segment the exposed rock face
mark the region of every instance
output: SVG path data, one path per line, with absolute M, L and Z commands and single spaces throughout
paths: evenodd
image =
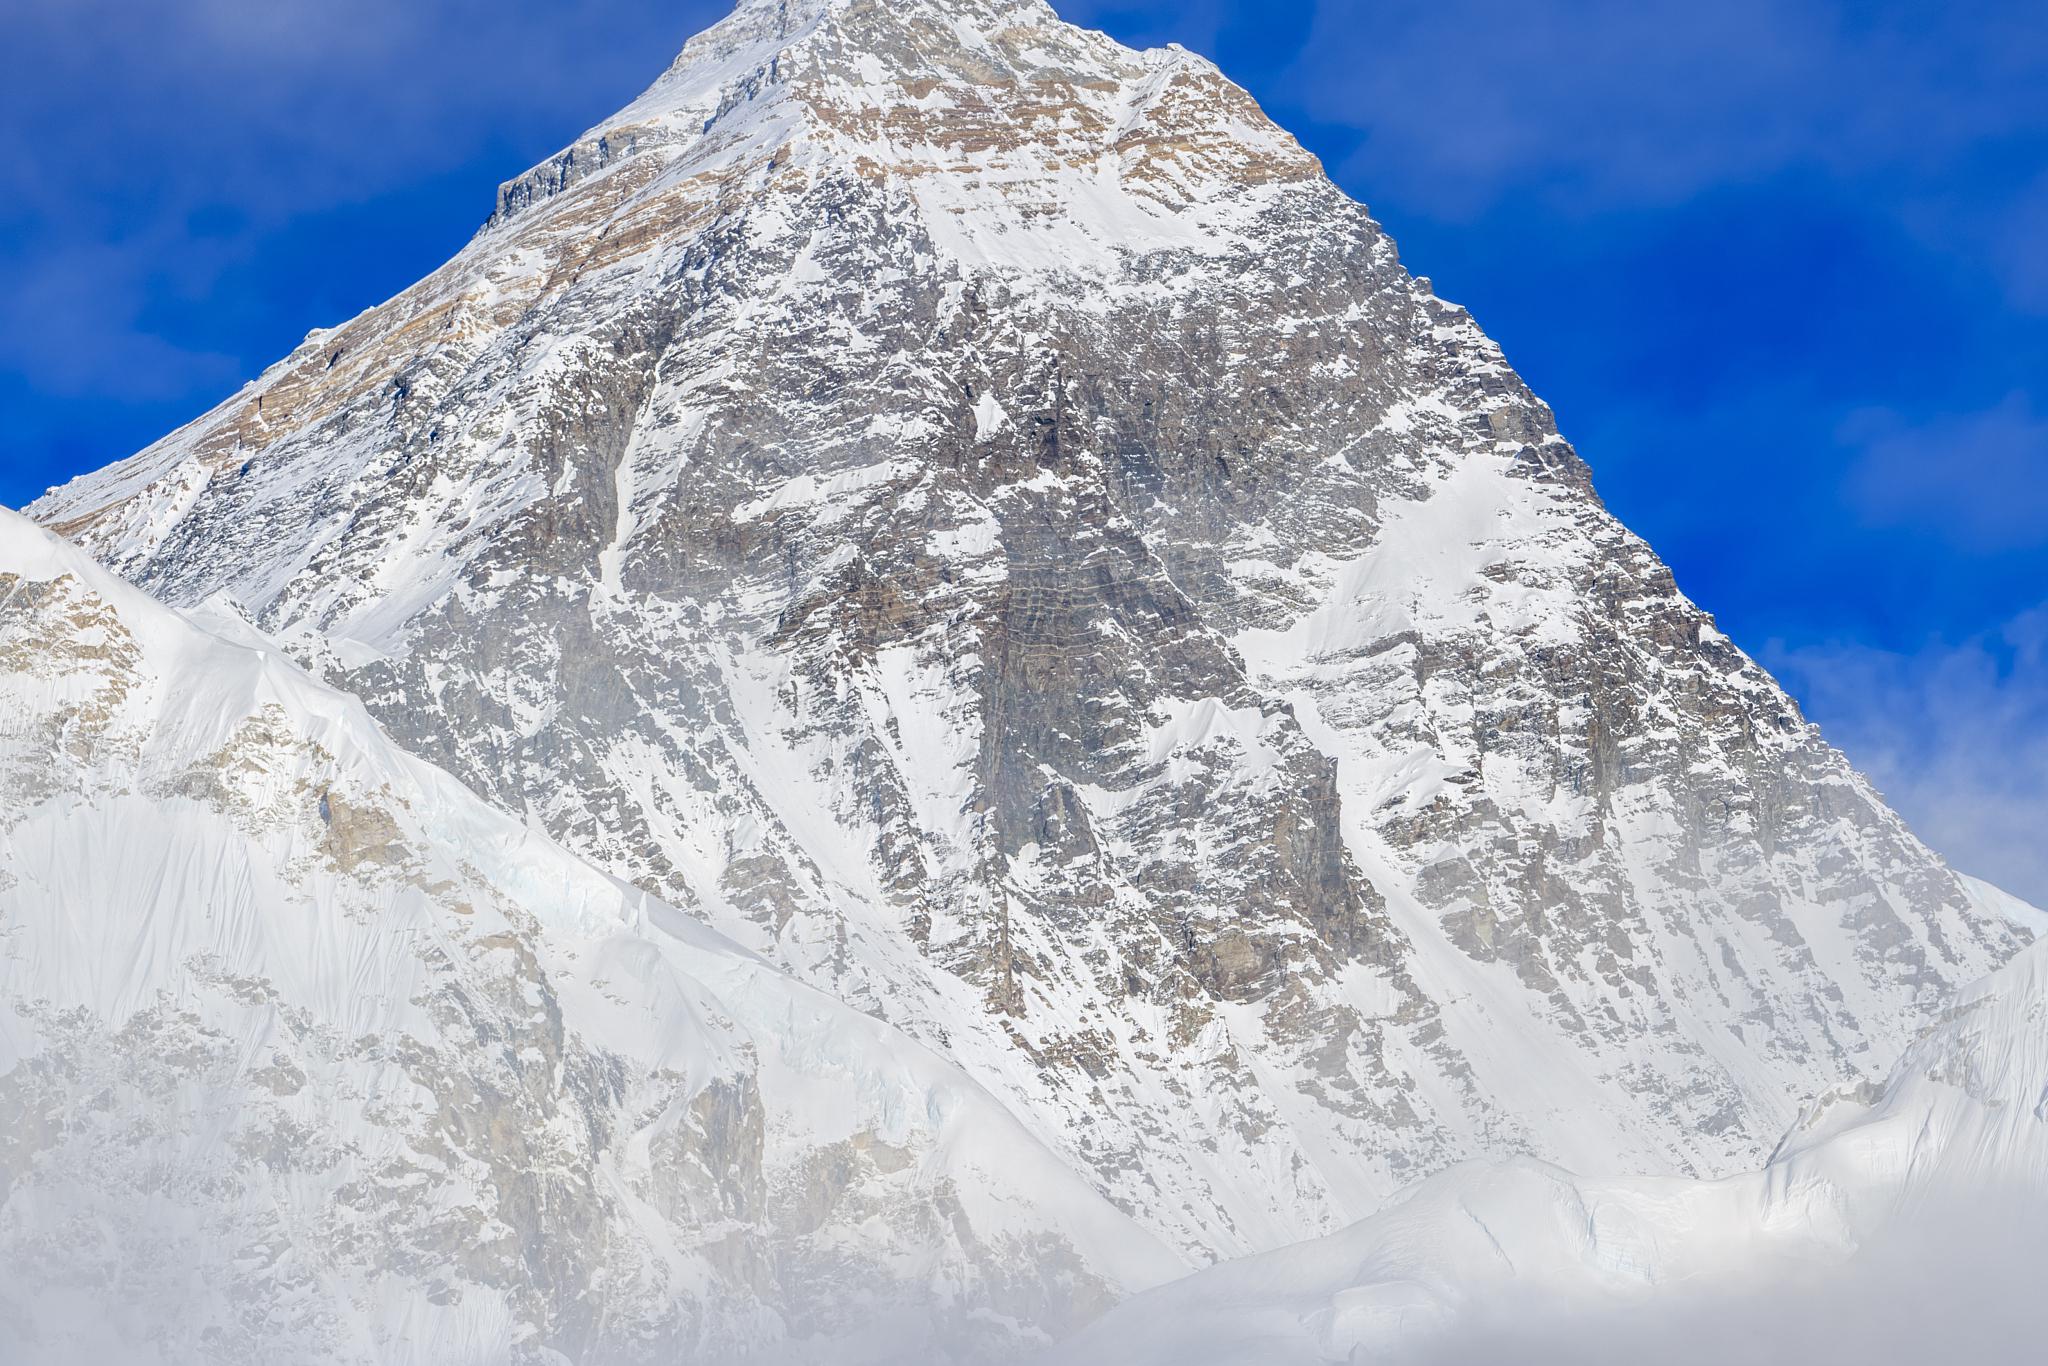
M 132 459 L 52 493 L 30 511 L 172 603 L 227 599 L 416 749 L 584 854 L 960 1062 L 1104 1194 L 1193 1258 L 1239 1253 L 1330 1229 L 1455 1158 L 1517 1149 L 1587 1168 L 1715 1173 L 1757 1161 L 1805 1095 L 1888 1064 L 1944 992 L 2002 962 L 2026 937 L 1986 914 L 1596 499 L 1586 470 L 1471 318 L 1404 271 L 1386 234 L 1211 65 L 1180 50 L 1139 53 L 1060 23 L 1039 0 L 747 0 L 629 107 L 502 192 L 492 221 L 456 259 L 402 296 L 308 342 L 229 404 Z
M 835 1362 L 972 1361 L 1041 1343 L 1182 1266 L 964 1076 L 893 1030 L 808 990 L 681 914 L 609 878 L 389 744 L 354 700 L 319 687 L 276 656 L 207 635 L 12 513 L 0 514 L 0 1358 L 11 1363 L 583 1363 L 812 1361 L 821 1340 Z

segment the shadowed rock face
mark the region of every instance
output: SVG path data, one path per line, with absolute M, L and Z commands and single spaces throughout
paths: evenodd
M 1998 963 L 2025 937 L 1988 916 L 1599 503 L 1585 468 L 1470 317 L 1405 272 L 1379 226 L 1210 65 L 1182 51 L 1136 53 L 1062 24 L 1037 0 L 745 3 L 631 106 L 502 192 L 492 221 L 454 261 L 395 300 L 309 341 L 229 404 L 132 459 L 49 495 L 30 511 L 173 603 L 221 595 L 426 755 L 575 848 L 957 1059 L 1115 1202 L 1196 1258 L 1322 1232 L 1455 1158 L 1514 1149 L 1585 1167 L 1712 1172 L 1752 1164 L 1806 1094 L 1888 1064 L 1941 993 Z

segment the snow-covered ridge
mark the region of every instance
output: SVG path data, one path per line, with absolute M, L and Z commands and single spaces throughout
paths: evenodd
M 1916 1042 L 1882 1085 L 1824 1096 L 1805 1113 L 1773 1155 L 1772 1168 L 1820 1175 L 1848 1193 L 1865 1221 L 1881 1217 L 1899 1205 L 1955 1199 L 2015 1187 L 2026 1190 L 2048 1187 L 2048 944 L 2035 944 L 2005 967 L 1961 992 L 1926 1035 Z M 2010 897 L 2020 910 L 2042 913 Z
M 898 1033 L 805 988 L 693 920 L 606 876 L 391 744 L 357 701 L 313 682 L 275 651 L 220 639 L 146 597 L 18 515 L 0 509 L 0 1356 L 11 1362 L 247 1360 L 370 1363 L 674 1357 L 894 1361 L 896 1349 L 999 1353 L 1082 1319 L 1180 1265 L 1052 1157 L 975 1084 Z

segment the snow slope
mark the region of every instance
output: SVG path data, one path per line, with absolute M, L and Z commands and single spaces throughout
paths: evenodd
M 1138 1297 L 1045 1356 L 1046 1366 L 1315 1366 L 1398 1357 L 1504 1302 L 1555 1315 L 1650 1307 L 1706 1292 L 1752 1296 L 1785 1282 L 1826 1288 L 1836 1268 L 1901 1234 L 1996 1200 L 2028 1212 L 2048 1201 L 2048 944 L 1965 991 L 1879 1088 L 1826 1098 L 1808 1112 L 1761 1171 L 1713 1181 L 1584 1178 L 1535 1161 L 1468 1165 L 1428 1180 L 1382 1213 L 1327 1238 L 1213 1268 Z M 1924 1263 L 1916 1272 L 1929 1283 L 1955 1273 Z M 1958 1345 L 1971 1337 L 1966 1327 L 1949 1331 Z
M 831 1001 L 664 904 L 602 874 L 391 744 L 356 700 L 315 683 L 245 629 L 234 643 L 157 604 L 33 524 L 0 509 L 0 1360 L 30 1362 L 561 1362 L 976 1359 L 1070 1326 L 1182 1264 L 1092 1191 L 969 1079 L 889 1027 Z

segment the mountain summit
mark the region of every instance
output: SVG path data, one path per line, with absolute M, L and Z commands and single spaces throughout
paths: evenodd
M 224 406 L 132 458 L 52 492 L 29 511 L 169 603 L 235 611 L 330 683 L 357 694 L 393 737 L 571 848 L 957 1062 L 1106 1199 L 1196 1262 L 1331 1231 L 1456 1159 L 1518 1151 L 1583 1169 L 1712 1174 L 1756 1165 L 1807 1095 L 1882 1074 L 1948 992 L 2006 960 L 2027 938 L 1927 850 L 1601 504 L 1585 467 L 1473 319 L 1401 268 L 1392 242 L 1245 93 L 1186 51 L 1132 52 L 1029 1 L 750 3 L 697 39 L 640 99 L 501 191 L 491 221 L 453 261 L 395 299 L 308 341 Z

